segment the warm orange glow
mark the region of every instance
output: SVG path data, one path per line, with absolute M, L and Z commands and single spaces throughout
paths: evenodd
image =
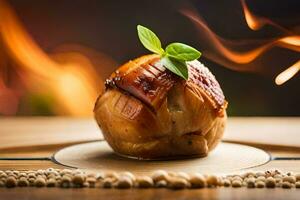
M 245 19 L 247 24 L 250 29 L 255 30 L 255 31 L 260 29 L 267 24 L 268 24 L 275 27 L 280 30 L 287 33 L 291 33 L 290 31 L 279 25 L 275 23 L 269 19 L 264 17 L 253 14 L 248 7 L 245 0 L 240 0 L 242 5 L 243 10 Z
M 285 30 L 285 32 L 289 32 L 283 28 L 269 20 L 268 19 L 256 16 L 250 12 L 245 2 L 245 0 L 241 0 L 245 18 L 248 25 L 252 30 L 258 30 L 263 26 L 268 23 L 282 30 Z M 300 69 L 300 60 L 293 65 L 288 68 L 279 74 L 275 79 L 275 84 L 280 85 L 284 83 L 293 77 Z M 296 51 L 300 52 L 300 35 L 295 35 L 297 36 L 289 36 L 281 38 L 277 40 L 279 46 Z
M 92 115 L 93 106 L 96 99 L 103 86 L 103 81 L 97 74 L 91 61 L 84 55 L 77 53 L 56 53 L 53 58 L 44 52 L 27 32 L 18 19 L 12 8 L 4 0 L 0 0 L 0 19 L 6 19 L 0 21 L 0 35 L 5 46 L 8 54 L 12 60 L 18 64 L 18 67 L 22 68 L 22 75 L 26 85 L 28 87 L 32 90 L 42 90 L 42 92 L 53 95 L 57 104 L 56 110 L 58 114 L 66 114 L 78 116 L 87 116 Z M 108 57 L 102 56 L 103 59 L 108 59 L 102 63 L 107 63 L 109 59 Z M 109 61 L 111 63 L 114 61 Z
M 249 11 L 248 7 L 245 2 L 245 0 L 241 0 L 242 5 L 244 13 L 245 19 L 250 29 L 251 28 L 253 30 L 258 30 L 263 26 L 264 26 L 266 22 L 264 22 L 266 21 L 261 19 L 263 18 L 260 18 L 254 15 Z
M 205 49 L 204 55 L 209 58 L 220 64 L 224 65 L 233 70 L 242 71 L 250 71 L 255 72 L 258 70 L 256 65 L 250 65 L 253 63 L 261 56 L 266 52 L 274 47 L 278 47 L 291 50 L 292 51 L 300 52 L 300 36 L 292 33 L 284 28 L 274 23 L 270 20 L 266 18 L 254 15 L 255 14 L 251 13 L 245 2 L 245 0 L 241 0 L 242 5 L 246 22 L 249 27 L 253 30 L 257 30 L 261 29 L 264 25 L 269 24 L 284 32 L 285 34 L 284 36 L 276 38 L 263 41 L 250 50 L 248 49 L 244 51 L 238 50 L 233 50 L 232 45 L 237 43 L 234 41 L 227 40 L 220 37 L 211 30 L 200 16 L 196 12 L 191 9 L 187 10 L 180 11 L 191 20 L 196 26 L 199 30 L 204 41 L 207 43 L 210 50 Z M 295 71 L 295 67 L 291 69 Z M 296 74 L 296 72 L 292 75 L 292 76 Z
M 300 37 L 298 36 L 288 36 L 273 40 L 256 48 L 249 51 L 244 52 L 234 51 L 228 48 L 216 34 L 205 24 L 203 20 L 190 10 L 185 10 L 181 12 L 193 21 L 197 26 L 201 28 L 201 30 L 206 30 L 204 31 L 206 32 L 202 34 L 207 34 L 207 38 L 206 38 L 211 45 L 217 50 L 217 53 L 220 53 L 224 57 L 235 63 L 242 64 L 250 63 L 267 50 L 275 46 L 285 46 L 285 48 L 300 51 Z
M 296 74 L 300 71 L 300 60 L 294 64 L 287 69 L 282 72 L 276 77 L 275 82 L 277 85 L 281 85 L 283 84 L 290 79 Z
M 28 34 L 21 25 L 17 18 L 15 14 L 8 4 L 1 0 L 0 3 L 0 18 L 5 20 L 0 20 L 0 30 L 3 41 L 7 47 L 11 54 L 15 59 L 17 61 L 24 67 L 46 78 L 50 78 L 52 75 L 50 74 L 55 74 L 59 73 L 59 69 L 58 65 L 45 54 L 38 46 Z

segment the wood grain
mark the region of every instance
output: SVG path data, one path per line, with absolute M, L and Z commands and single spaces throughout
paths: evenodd
M 293 189 L 289 190 L 285 189 L 264 189 L 230 188 L 232 189 L 224 188 L 215 189 L 211 188 L 188 190 L 178 190 L 178 191 L 163 189 L 134 189 L 128 190 L 106 189 L 75 189 L 45 188 L 29 188 L 7 189 L 0 189 L 1 198 L 11 200 L 28 199 L 32 200 L 39 199 L 50 200 L 54 199 L 77 200 L 87 199 L 92 200 L 107 199 L 122 200 L 143 199 L 141 200 L 156 199 L 172 200 L 175 199 L 196 199 L 203 200 L 226 199 L 231 200 L 250 199 L 254 200 L 263 199 L 271 199 L 273 200 L 280 199 L 284 200 L 289 199 L 299 199 L 300 189 Z
M 1 139 L 0 146 L 0 150 L 3 149 L 27 147 L 48 145 L 56 145 L 77 143 L 103 139 L 102 134 L 93 118 L 73 118 L 57 117 L 53 118 L 45 117 L 30 117 L 28 118 L 20 117 L 18 118 L 0 118 L 0 135 Z M 289 118 L 273 117 L 264 118 L 258 117 L 230 117 L 223 140 L 227 141 L 257 145 L 261 145 L 280 146 L 300 148 L 300 118 L 298 117 Z
M 229 118 L 225 134 L 223 140 L 226 141 L 241 142 L 249 144 L 258 144 L 276 146 L 296 147 L 300 148 L 300 118 L 296 117 L 285 117 L 287 118 L 279 117 L 270 117 L 266 118 L 262 117 L 233 117 Z
M 25 118 L 19 117 L 21 118 L 0 118 L 0 134 L 1 140 L 0 145 L 0 149 L 3 149 L 38 146 L 63 144 L 96 140 L 103 139 L 102 135 L 95 121 L 91 118 L 73 118 L 57 117 L 53 118 L 41 117 L 33 117 Z
M 0 118 L 0 157 L 4 158 L 13 157 L 48 157 L 61 148 L 77 143 L 101 139 L 101 134 L 96 125 L 92 119 L 45 118 Z M 70 199 L 74 200 L 79 199 L 120 199 L 124 200 L 135 199 L 236 199 L 299 199 L 300 189 L 293 189 L 289 190 L 279 189 L 248 189 L 244 188 L 238 189 L 232 188 L 228 188 L 189 190 L 175 191 L 163 189 L 134 189 L 130 190 L 102 189 L 75 189 L 43 188 L 39 189 L 35 188 L 20 188 L 12 189 L 0 188 L 0 199 L 7 199 L 11 200 L 20 199 Z M 300 118 L 230 118 L 227 131 L 224 139 L 238 142 L 251 143 L 271 153 L 272 156 L 287 157 L 299 157 L 300 153 L 299 143 L 300 141 Z M 64 167 L 47 160 L 0 160 L 0 170 L 11 169 L 23 170 L 36 169 L 44 169 L 49 167 L 60 168 Z M 263 165 L 250 170 L 264 170 L 277 168 L 283 171 L 291 171 L 300 172 L 300 160 L 275 160 Z M 292 143 L 292 147 L 287 146 L 286 140 Z

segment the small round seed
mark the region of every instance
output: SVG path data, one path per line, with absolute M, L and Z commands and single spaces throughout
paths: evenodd
M 241 187 L 242 186 L 242 182 L 240 180 L 236 179 L 237 180 L 233 180 L 232 183 L 232 187 Z
M 255 175 L 250 175 L 246 178 L 255 178 Z
M 45 175 L 37 175 L 36 179 L 37 178 L 40 178 L 47 179 L 47 176 Z
M 300 173 L 296 174 L 295 175 L 296 181 L 300 181 Z
M 86 181 L 87 183 L 88 181 L 89 185 L 90 188 L 94 188 L 96 185 L 96 178 L 94 177 L 88 177 Z
M 62 169 L 64 170 L 60 171 L 60 175 L 63 176 L 67 174 L 71 175 L 72 174 L 72 170 L 68 169 Z
M 238 180 L 242 182 L 243 180 L 241 176 L 236 175 L 236 176 L 233 177 L 232 180 Z
M 248 178 L 247 183 L 247 187 L 250 188 L 255 188 L 256 184 L 255 186 L 255 178 L 251 177 L 253 178 Z
M 34 186 L 35 184 L 34 185 L 35 179 L 36 178 L 28 178 L 29 186 Z
M 7 177 L 14 177 L 16 179 L 19 177 L 17 175 L 13 173 L 9 173 L 8 175 L 7 173 Z
M 46 182 L 44 178 L 42 177 L 38 177 L 35 181 L 34 183 L 36 187 L 45 187 L 46 186 Z
M 30 173 L 26 176 L 28 176 L 28 178 L 36 178 L 36 177 L 35 173 Z
M 168 187 L 172 189 L 184 189 L 184 188 L 188 187 L 188 183 L 187 180 L 183 179 L 184 178 L 175 177 L 171 177 L 170 179 L 169 177 L 168 183 Z
M 157 181 L 155 184 L 155 187 L 159 188 L 163 188 L 167 186 L 167 181 L 165 180 L 159 180 L 161 181 Z
M 222 184 L 226 187 L 230 187 L 231 185 L 231 181 L 230 180 L 226 178 L 225 180 L 224 178 L 224 184 Z
M 129 177 L 132 181 L 133 183 L 136 179 L 136 177 L 130 172 L 127 171 L 120 173 L 120 176 L 125 176 Z
M 190 178 L 189 174 L 188 174 L 184 172 L 179 172 L 174 176 L 181 178 L 182 178 L 188 181 L 190 180 Z
M 45 175 L 45 170 L 43 170 L 39 169 L 41 170 L 37 170 L 35 174 L 38 175 Z
M 25 177 L 27 177 L 27 174 L 25 172 L 21 172 L 20 174 L 19 172 L 18 178 Z
M 287 176 L 292 176 L 294 174 L 291 172 L 287 172 L 287 174 L 286 172 Z
M 55 176 L 56 181 L 57 180 L 61 180 L 62 178 L 62 176 L 58 175 L 59 176 Z
M 59 186 L 68 188 L 72 186 L 77 187 L 96 187 L 96 184 L 101 184 L 102 187 L 111 188 L 109 187 L 126 188 L 132 187 L 135 185 L 140 188 L 157 187 L 168 187 L 174 189 L 181 189 L 189 187 L 195 188 L 199 188 L 207 186 L 209 187 L 226 186 L 239 187 L 246 186 L 249 188 L 261 188 L 265 187 L 270 188 L 278 187 L 287 188 L 300 188 L 300 174 L 295 174 L 291 172 L 284 174 L 277 170 L 271 170 L 263 172 L 247 172 L 241 175 L 228 175 L 225 177 L 219 177 L 215 175 L 206 176 L 196 173 L 190 175 L 184 172 L 167 172 L 163 170 L 154 171 L 151 177 L 145 176 L 140 176 L 136 178 L 131 172 L 125 172 L 118 174 L 114 172 L 106 173 L 93 173 L 87 174 L 80 170 L 72 170 L 66 169 L 60 170 L 49 168 L 45 170 L 29 171 L 11 171 L 13 170 L 0 171 L 0 187 L 13 187 L 17 186 L 21 187 L 30 186 L 42 187 L 46 186 L 51 187 Z M 129 186 L 125 186 L 129 179 Z
M 219 178 L 218 181 L 218 186 L 221 186 L 219 187 L 224 186 L 224 179 L 223 178 Z
M 47 180 L 46 185 L 48 187 L 55 187 L 56 185 L 56 180 L 52 178 L 51 178 Z
M 60 173 L 57 171 L 52 171 L 48 173 L 48 176 L 54 175 L 55 176 L 60 176 Z
M 110 177 L 107 178 L 105 178 L 102 183 L 103 188 L 112 188 L 113 186 L 114 181 L 116 180 Z
M 295 183 L 296 181 L 296 177 L 293 175 L 289 175 L 291 176 L 286 176 L 282 178 L 284 182 L 284 180 L 285 180 L 291 183 Z
M 293 176 L 285 176 L 287 177 L 283 177 L 282 180 L 284 182 L 295 183 L 296 182 L 296 178 Z
M 207 182 L 207 186 L 210 187 L 216 187 L 218 184 L 218 177 L 215 175 L 209 175 L 206 180 Z
M 254 177 L 256 174 L 253 172 L 247 172 L 243 175 L 246 177 Z
M 15 177 L 15 173 L 14 175 L 13 172 L 8 172 L 10 173 L 6 173 L 7 177 L 11 176 Z
M 132 179 L 130 177 L 126 176 L 120 176 L 119 180 L 116 182 L 116 187 L 119 188 L 124 189 L 131 188 L 133 185 Z
M 85 180 L 85 176 L 82 174 L 78 174 L 74 175 L 74 176 L 72 180 L 73 184 L 75 185 L 82 186 Z
M 5 183 L 7 178 L 0 178 L 0 181 L 3 181 Z
M 7 175 L 13 173 L 13 171 L 11 170 L 6 170 L 4 171 Z
M 260 176 L 256 178 L 256 182 L 261 181 L 265 182 L 266 179 L 265 176 Z
M 274 175 L 278 174 L 282 174 L 282 171 L 278 170 L 280 169 L 276 169 L 273 171 Z
M 154 171 L 151 176 L 154 182 L 157 182 L 163 180 L 167 180 L 169 176 L 167 172 L 163 170 L 156 170 L 158 171 Z
M 3 178 L 7 178 L 9 176 L 5 173 L 3 173 L 1 174 L 0 175 L 1 180 Z
M 263 181 L 257 181 L 256 183 L 256 187 L 259 188 L 264 188 L 265 186 L 265 182 Z
M 282 178 L 275 178 L 275 182 L 277 183 L 281 183 L 282 182 Z
M 0 181 L 0 188 L 5 186 L 5 182 L 1 180 Z
M 5 182 L 6 186 L 6 187 L 11 188 L 16 186 L 17 185 L 17 181 L 15 177 L 13 176 L 9 176 L 6 180 L 6 184 Z
M 282 188 L 288 189 L 291 188 L 291 183 L 286 181 L 285 180 L 282 184 Z
M 249 172 L 245 172 L 241 174 L 241 177 L 244 178 L 248 177 Z
M 16 170 L 14 170 L 13 173 L 17 176 L 18 176 L 20 172 Z
M 154 183 L 151 177 L 147 176 L 141 176 L 139 177 L 138 177 L 136 181 L 137 181 L 138 187 L 143 188 L 148 188 L 153 187 Z
M 202 174 L 196 173 L 194 174 L 190 177 L 190 179 L 191 187 L 194 188 L 202 188 L 206 186 L 206 180 L 205 178 Z
M 276 174 L 272 177 L 282 179 L 282 175 L 280 174 Z
M 56 179 L 56 176 L 53 174 L 48 174 L 47 179 Z
M 273 171 L 271 171 L 267 170 L 265 173 L 265 178 L 272 177 L 273 177 L 274 174 Z
M 70 176 L 68 175 L 64 175 L 61 180 L 60 186 L 63 188 L 67 188 L 71 187 L 71 184 L 72 180 Z
M 19 178 L 19 180 L 17 181 L 17 185 L 20 187 L 25 187 L 29 186 L 29 183 L 27 179 L 28 178 L 23 177 Z
M 265 182 L 266 183 L 266 187 L 268 188 L 272 188 L 276 187 L 276 180 L 272 177 L 268 177 Z
M 48 168 L 44 171 L 49 172 L 57 171 L 53 168 Z

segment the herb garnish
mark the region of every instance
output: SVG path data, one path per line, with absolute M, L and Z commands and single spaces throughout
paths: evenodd
M 161 56 L 161 61 L 164 66 L 169 70 L 179 76 L 186 80 L 188 79 L 188 71 L 186 62 L 197 59 L 202 55 L 199 51 L 192 47 L 182 43 L 172 43 L 167 46 L 165 50 L 163 49 L 160 41 L 156 34 L 149 29 L 143 26 L 139 25 L 138 24 L 137 29 L 139 38 L 144 47 L 150 51 Z

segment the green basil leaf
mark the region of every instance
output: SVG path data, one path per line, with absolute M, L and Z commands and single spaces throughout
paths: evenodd
M 154 32 L 153 32 L 147 28 L 143 26 L 139 25 L 137 26 L 138 36 L 139 38 L 144 47 L 150 51 L 154 53 L 162 55 L 164 52 L 164 51 L 161 46 L 161 43 L 159 39 Z
M 191 61 L 197 59 L 201 56 L 201 53 L 199 51 L 192 47 L 182 43 L 170 43 L 166 48 L 166 52 L 168 56 L 179 60 L 186 61 Z
M 164 56 L 161 60 L 162 65 L 172 72 L 186 80 L 188 79 L 188 69 L 186 63 L 183 61 L 178 60 L 170 58 L 171 57 Z

